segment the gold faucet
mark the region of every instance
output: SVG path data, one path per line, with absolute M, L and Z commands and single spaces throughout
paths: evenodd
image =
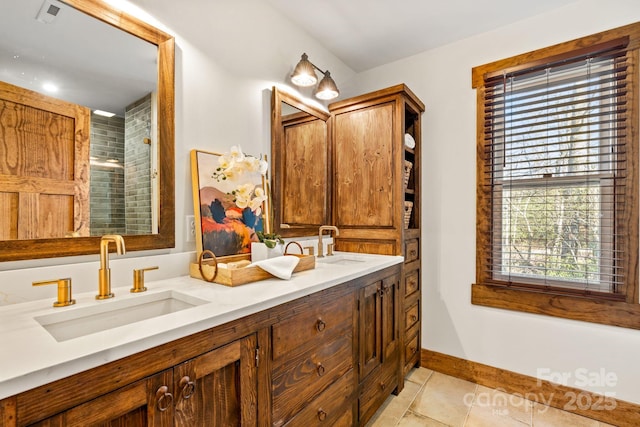
M 318 249 L 318 253 L 317 257 L 324 257 L 324 249 L 322 240 L 323 232 L 326 230 L 332 230 L 335 232 L 335 236 L 339 236 L 339 231 L 337 227 L 328 225 L 324 225 L 319 227 L 319 232 Z
M 109 263 L 109 243 L 113 242 L 115 244 L 117 253 L 120 255 L 124 254 L 126 251 L 123 237 L 119 235 L 105 235 L 101 238 L 100 245 L 100 265 L 99 274 L 98 295 L 96 295 L 96 299 L 106 299 L 111 298 L 115 295 L 111 291 L 111 281 Z

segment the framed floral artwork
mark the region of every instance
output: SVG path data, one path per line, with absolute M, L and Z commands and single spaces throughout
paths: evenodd
M 239 147 L 231 147 L 229 153 L 221 154 L 197 150 L 191 150 L 191 165 L 196 231 L 196 243 L 198 254 L 206 250 L 212 251 L 217 257 L 250 253 L 251 242 L 258 241 L 257 232 L 263 232 L 267 198 L 265 188 L 266 161 L 254 156 L 244 154 Z

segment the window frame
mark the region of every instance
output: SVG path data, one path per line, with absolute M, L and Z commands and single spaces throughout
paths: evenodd
M 476 240 L 476 280 L 472 287 L 472 304 L 616 326 L 640 330 L 640 311 L 638 283 L 638 237 L 639 209 L 638 196 L 640 185 L 638 178 L 639 126 L 639 103 L 638 88 L 640 84 L 639 58 L 640 44 L 640 22 L 595 34 L 476 67 L 472 71 L 472 86 L 477 92 L 477 111 Z M 631 68 L 627 95 L 628 105 L 627 165 L 628 181 L 625 196 L 630 202 L 626 213 L 625 224 L 630 235 L 625 268 L 627 275 L 621 299 L 617 294 L 605 294 L 597 292 L 576 294 L 562 289 L 525 286 L 526 284 L 501 283 L 491 279 L 487 253 L 491 243 L 490 229 L 494 220 L 491 205 L 493 194 L 484 184 L 484 177 L 487 169 L 484 120 L 485 90 L 485 77 L 557 61 L 559 58 L 577 56 L 587 53 L 592 46 L 611 42 L 627 36 Z

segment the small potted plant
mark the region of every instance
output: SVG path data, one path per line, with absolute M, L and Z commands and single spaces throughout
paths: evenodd
M 264 233 L 259 230 L 256 234 L 260 242 L 252 242 L 251 247 L 251 260 L 254 262 L 283 255 L 284 251 L 284 241 L 279 234 L 271 233 Z

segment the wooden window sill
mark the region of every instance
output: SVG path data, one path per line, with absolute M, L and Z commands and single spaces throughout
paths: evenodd
M 550 294 L 531 290 L 515 289 L 484 284 L 472 284 L 472 304 L 477 305 L 551 316 L 556 317 L 635 329 L 640 329 L 640 305 L 621 301 L 615 301 L 564 295 Z

